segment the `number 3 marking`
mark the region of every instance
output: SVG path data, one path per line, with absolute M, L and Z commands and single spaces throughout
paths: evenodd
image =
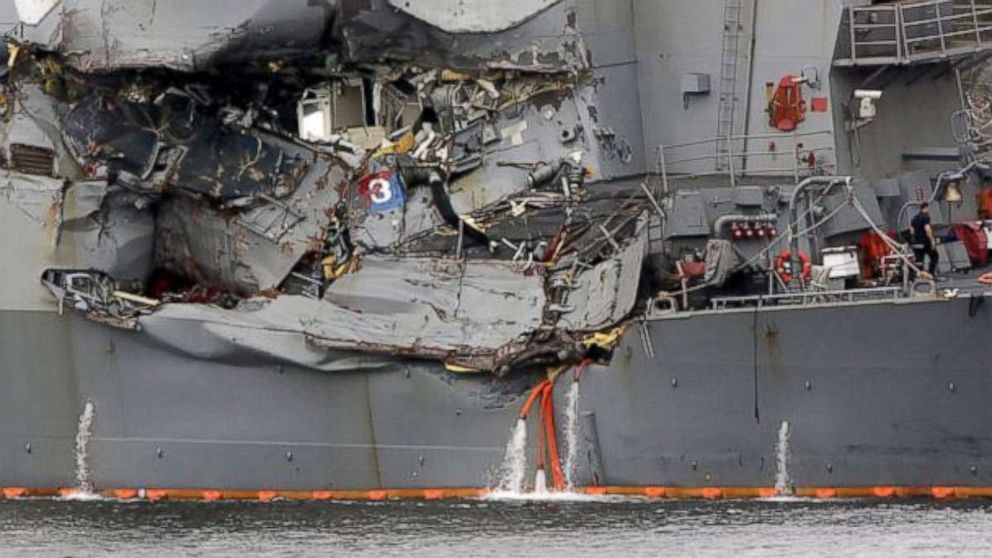
M 372 180 L 369 187 L 371 201 L 376 204 L 382 204 L 390 201 L 393 197 L 392 188 L 389 180 L 382 178 L 377 178 Z

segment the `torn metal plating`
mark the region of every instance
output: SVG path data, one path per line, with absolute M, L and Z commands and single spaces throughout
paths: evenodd
M 397 5 L 379 0 L 241 0 L 237 2 L 207 3 L 191 0 L 47 0 L 50 9 L 42 13 L 21 14 L 22 24 L 16 30 L 16 39 L 63 55 L 68 64 L 82 72 L 111 72 L 123 69 L 162 68 L 194 73 L 229 64 L 240 67 L 253 62 L 264 66 L 297 67 L 300 61 L 320 57 L 322 66 L 332 68 L 340 63 L 354 64 L 389 63 L 464 70 L 503 69 L 550 73 L 587 68 L 587 53 L 575 23 L 574 6 L 561 0 L 509 0 L 499 3 L 472 1 L 483 6 L 471 9 L 425 0 Z
M 639 279 L 647 248 L 646 205 L 639 195 L 595 187 L 596 169 L 618 155 L 593 120 L 596 79 L 589 73 L 573 15 L 556 2 L 516 2 L 505 23 L 524 50 L 515 53 L 487 51 L 481 36 L 462 36 L 464 47 L 454 53 L 450 33 L 401 11 L 363 2 L 327 2 L 328 34 L 302 37 L 297 45 L 264 54 L 254 48 L 285 36 L 282 31 L 253 44 L 253 22 L 187 65 L 137 55 L 139 45 L 155 40 L 172 7 L 149 17 L 148 32 L 76 53 L 66 47 L 87 42 L 86 1 L 62 2 L 63 36 L 47 49 L 12 42 L 5 91 L 49 108 L 26 118 L 43 139 L 21 143 L 7 166 L 65 181 L 59 211 L 66 234 L 57 241 L 78 256 L 74 265 L 46 270 L 42 280 L 61 302 L 95 320 L 140 330 L 150 339 L 199 358 L 237 362 L 260 359 L 329 371 L 381 367 L 395 357 L 439 360 L 453 370 L 506 374 L 515 369 L 565 364 L 607 355 L 617 335 L 602 334 L 624 324 L 637 306 Z M 112 1 L 103 3 L 97 21 L 125 18 Z M 391 40 L 372 47 L 378 33 L 391 33 Z M 0 146 L 10 153 L 14 138 L 9 133 Z M 502 25 L 491 12 L 480 25 Z M 266 13 L 268 2 L 247 2 Z
M 129 329 L 139 329 L 138 316 L 160 305 L 159 301 L 137 295 L 122 289 L 129 288 L 119 284 L 104 273 L 94 270 L 59 270 L 51 269 L 45 271 L 41 278 L 42 282 L 58 300 L 60 314 L 67 305 L 74 310 L 83 312 L 91 319 L 117 327 Z

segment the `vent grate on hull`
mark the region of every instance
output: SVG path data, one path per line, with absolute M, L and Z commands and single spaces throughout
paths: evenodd
M 28 174 L 52 176 L 54 167 L 54 151 L 50 149 L 41 147 L 22 144 L 10 144 L 10 168 L 14 170 Z

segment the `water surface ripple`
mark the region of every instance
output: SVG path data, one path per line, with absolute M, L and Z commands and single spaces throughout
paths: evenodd
M 628 556 L 906 556 L 992 556 L 992 503 L 983 502 L 755 501 L 689 502 L 610 500 L 597 501 L 475 501 L 356 503 L 312 502 L 148 502 L 25 500 L 0 502 L 0 556 L 84 556 L 107 553 L 131 556 L 290 556 L 339 554 L 353 556 L 611 556 L 620 554 Z

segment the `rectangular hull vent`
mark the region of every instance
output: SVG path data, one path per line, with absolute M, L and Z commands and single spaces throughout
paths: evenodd
M 41 147 L 19 144 L 10 144 L 10 165 L 13 170 L 29 174 L 52 176 L 54 167 L 54 151 L 50 149 Z

